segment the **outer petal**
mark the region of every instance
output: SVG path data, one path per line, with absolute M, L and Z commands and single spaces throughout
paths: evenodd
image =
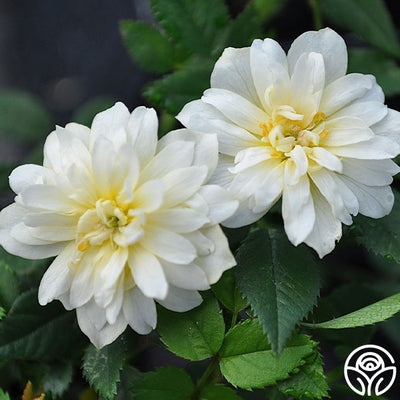
M 259 98 L 257 95 L 258 90 L 254 87 L 252 73 L 250 65 L 250 48 L 248 47 L 238 49 L 229 47 L 231 48 L 226 48 L 221 56 L 217 61 L 211 75 L 211 87 L 216 88 L 225 89 L 238 94 L 252 103 L 261 106 Z
M 156 300 L 160 304 L 171 311 L 184 312 L 188 311 L 196 307 L 201 304 L 202 298 L 197 291 L 183 289 L 170 285 L 168 293 L 166 298 L 162 300 Z
M 347 51 L 345 41 L 336 32 L 329 28 L 327 28 L 317 31 L 310 31 L 304 33 L 294 40 L 290 48 L 288 54 L 288 61 L 290 73 L 292 73 L 296 64 L 296 63 L 303 53 L 312 52 L 321 53 L 324 59 L 325 69 L 325 82 L 328 84 L 345 75 L 347 68 Z
M 292 185 L 286 185 L 283 190 L 282 207 L 282 214 L 284 221 L 284 227 L 289 240 L 296 246 L 305 240 L 312 230 L 314 226 L 316 218 L 313 201 L 310 191 L 310 184 L 308 176 L 303 176 L 299 178 L 298 184 Z
M 315 224 L 311 232 L 304 241 L 308 245 L 317 251 L 320 258 L 331 252 L 334 249 L 336 241 L 339 240 L 342 234 L 341 223 L 333 214 L 330 206 L 328 203 L 315 187 L 311 187 L 311 191 L 313 199 L 316 215 Z
M 210 288 L 208 280 L 205 272 L 200 267 L 195 264 L 183 265 L 174 264 L 163 261 L 162 263 L 162 267 L 165 273 L 167 280 L 173 285 L 180 288 L 190 290 L 206 290 Z
M 389 138 L 399 144 L 400 144 L 400 112 L 390 109 L 389 108 L 387 116 L 381 120 L 377 123 L 371 127 L 375 133 L 380 136 L 384 136 Z

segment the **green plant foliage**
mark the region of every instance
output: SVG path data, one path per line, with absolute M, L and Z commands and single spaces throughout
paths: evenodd
M 264 22 L 268 22 L 280 12 L 287 2 L 287 0 L 254 0 L 254 4 L 257 11 L 261 16 Z
M 12 360 L 19 359 L 47 361 L 55 360 L 64 356 L 70 352 L 70 348 L 75 345 L 81 334 L 74 325 L 75 315 L 73 312 L 66 312 L 59 302 L 54 302 L 44 307 L 40 306 L 37 299 L 37 290 L 33 290 L 23 293 L 16 299 L 7 317 L 0 322 L 0 358 Z
M 246 389 L 259 388 L 275 384 L 279 381 L 289 378 L 290 374 L 294 373 L 296 369 L 305 364 L 304 359 L 312 353 L 315 345 L 308 336 L 295 334 L 281 354 L 277 359 L 268 342 L 268 338 L 263 332 L 263 330 L 257 319 L 252 320 L 246 320 L 232 328 L 226 335 L 223 345 L 220 351 L 220 366 L 221 372 L 230 384 Z
M 11 400 L 7 392 L 4 392 L 0 387 L 0 400 Z
M 225 307 L 232 311 L 232 312 L 237 313 L 247 307 L 247 300 L 243 298 L 238 288 L 237 289 L 236 279 L 235 275 L 232 269 L 225 271 L 221 278 L 216 284 L 212 285 L 212 289 L 215 294 Z
M 117 395 L 115 400 L 134 400 L 134 397 L 132 389 L 134 382 L 141 377 L 142 374 L 135 368 L 127 364 L 120 373 L 120 381 L 117 385 Z
M 14 140 L 25 141 L 39 140 L 49 134 L 52 129 L 51 117 L 41 101 L 29 94 L 21 91 L 13 90 L 0 90 L 0 135 L 9 137 Z
M 396 95 L 400 93 L 400 69 L 394 59 L 387 56 L 383 53 L 372 49 L 352 49 L 349 53 L 349 59 L 348 72 L 355 72 L 373 74 L 376 78 L 378 83 L 382 88 L 386 96 Z
M 98 96 L 91 99 L 87 101 L 77 109 L 74 113 L 72 117 L 72 121 L 90 127 L 95 116 L 97 114 L 109 108 L 114 105 L 115 99 L 111 97 L 107 96 Z
M 120 30 L 125 45 L 130 55 L 140 66 L 149 71 L 157 73 L 162 73 L 171 71 L 174 67 L 175 63 L 175 47 L 159 29 L 150 24 L 138 21 L 122 21 L 120 24 Z M 148 50 L 151 46 L 151 52 Z
M 388 53 L 400 58 L 400 47 L 395 28 L 392 20 L 383 0 L 320 0 L 322 10 L 326 19 L 338 26 L 351 31 L 358 35 L 367 42 Z
M 165 368 L 157 368 L 156 371 L 144 373 L 142 377 L 134 382 L 133 387 L 133 391 L 135 395 L 135 400 L 190 400 L 191 394 L 194 390 L 194 386 L 190 377 L 184 370 L 171 367 Z
M 320 323 L 312 324 L 305 323 L 304 325 L 309 327 L 323 329 L 340 329 L 358 327 L 372 324 L 383 321 L 391 317 L 396 313 L 400 311 L 400 293 L 384 299 L 375 303 L 346 315 L 336 318 L 332 320 Z
M 258 229 L 250 234 L 239 249 L 236 258 L 237 262 L 236 273 L 239 288 L 249 301 L 253 310 L 258 317 L 271 342 L 273 351 L 280 354 L 298 322 L 308 314 L 316 303 L 320 285 L 319 273 L 313 256 L 306 246 L 292 247 L 283 231 L 274 229 Z
M 200 306 L 190 311 L 183 313 L 172 312 L 165 309 L 159 309 L 157 329 L 161 335 L 161 339 L 167 346 L 170 351 L 184 358 L 195 361 L 202 360 L 211 357 L 217 353 L 221 346 L 224 338 L 225 328 L 223 317 L 217 301 L 211 294 L 204 294 L 204 301 Z
M 298 370 L 300 371 L 286 380 L 278 383 L 278 388 L 285 394 L 300 399 L 307 397 L 311 399 L 321 399 L 324 397 L 329 397 L 328 391 L 329 389 L 326 379 L 323 372 L 323 364 L 321 356 L 317 350 L 316 352 L 306 359 L 306 363 Z
M 126 343 L 121 335 L 116 341 L 100 349 L 98 349 L 91 344 L 88 347 L 85 352 L 82 365 L 83 375 L 92 387 L 103 397 L 109 400 L 114 399 L 117 392 L 117 384 L 120 380 L 120 372 L 124 365 L 126 353 Z
M 201 392 L 200 396 L 201 400 L 241 400 L 242 398 L 232 389 L 222 384 L 215 384 L 210 386 L 205 387 Z
M 72 380 L 73 374 L 73 369 L 72 364 L 68 363 L 69 364 L 64 363 L 60 364 L 51 365 L 46 373 L 43 378 L 43 390 L 46 394 L 50 392 L 53 398 L 57 398 L 61 397 L 68 388 Z
M 20 289 L 19 280 L 16 274 L 4 261 L 0 261 L 0 305 L 3 309 L 8 310 L 10 309 L 14 301 L 20 293 Z
M 400 263 L 400 195 L 397 190 L 393 190 L 395 197 L 394 205 L 391 213 L 387 216 L 376 220 L 362 216 L 357 216 L 354 223 L 350 228 L 350 232 L 357 242 L 376 254 L 383 256 L 389 259 L 393 259 L 398 263 Z

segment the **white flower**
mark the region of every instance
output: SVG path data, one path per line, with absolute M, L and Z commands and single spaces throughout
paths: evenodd
M 342 233 L 341 223 L 352 224 L 352 215 L 360 213 L 373 218 L 382 217 L 391 211 L 394 197 L 389 186 L 399 169 L 391 159 L 400 153 L 400 113 L 384 106 L 384 94 L 372 75 L 352 74 L 345 75 L 347 67 L 347 52 L 343 38 L 327 27 L 319 32 L 306 32 L 294 41 L 287 56 L 278 43 L 271 39 L 255 40 L 250 47 L 238 49 L 227 48 L 215 65 L 211 78 L 211 89 L 206 90 L 201 100 L 194 101 L 186 105 L 177 117 L 187 128 L 218 133 L 220 161 L 212 181 L 228 189 L 241 202 L 238 211 L 223 224 L 230 227 L 238 227 L 257 221 L 282 195 L 282 212 L 286 233 L 294 245 L 304 242 L 316 250 L 321 258 L 332 250 Z
M 9 252 L 26 258 L 37 259 L 58 255 L 43 276 L 39 290 L 39 302 L 43 305 L 58 298 L 67 310 L 76 308 L 79 326 L 97 348 L 110 343 L 123 332 L 128 324 L 138 333 L 146 334 L 156 326 L 156 310 L 153 298 L 168 309 L 183 312 L 198 306 L 202 300 L 197 290 L 205 290 L 219 279 L 223 271 L 236 264 L 229 249 L 227 241 L 218 224 L 236 210 L 237 202 L 221 187 L 205 184 L 217 165 L 218 150 L 216 136 L 193 132 L 186 129 L 171 132 L 157 143 L 158 120 L 154 110 L 139 106 L 131 114 L 121 102 L 95 117 L 91 129 L 72 123 L 51 133 L 44 144 L 44 166 L 26 165 L 15 168 L 10 177 L 10 186 L 17 195 L 14 203 L 0 212 L 0 243 Z

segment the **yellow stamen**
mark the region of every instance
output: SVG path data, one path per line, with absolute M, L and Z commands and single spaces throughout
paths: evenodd
M 276 152 L 274 152 L 270 153 L 270 156 L 273 157 L 279 157 L 280 155 L 280 154 Z
M 326 115 L 322 112 L 318 112 L 314 115 L 313 120 L 313 122 L 317 124 L 321 122 L 326 120 Z
M 81 241 L 78 245 L 78 250 L 82 252 L 86 251 L 88 248 L 89 247 L 87 242 L 85 241 Z
M 325 129 L 320 133 L 320 137 L 322 138 L 326 138 L 328 136 L 329 132 L 327 129 Z

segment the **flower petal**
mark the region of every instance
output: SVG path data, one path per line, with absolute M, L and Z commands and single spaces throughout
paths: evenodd
M 320 165 L 332 171 L 341 172 L 343 168 L 342 161 L 337 157 L 333 154 L 322 147 L 312 147 L 312 153 L 308 154 L 308 157 L 313 160 Z
M 400 112 L 395 110 L 389 109 L 387 114 L 385 118 L 384 118 L 376 124 L 371 127 L 376 135 L 387 137 L 400 145 Z
M 332 118 L 349 117 L 358 118 L 364 122 L 368 126 L 375 124 L 382 120 L 388 114 L 388 110 L 387 106 L 380 102 L 376 101 L 360 101 L 358 100 L 341 109 L 332 116 Z
M 165 273 L 166 278 L 169 283 L 175 286 L 183 289 L 192 290 L 208 290 L 210 287 L 205 272 L 199 267 L 193 263 L 188 265 L 182 265 L 174 264 L 163 261 L 161 265 Z
M 162 300 L 158 300 L 156 301 L 166 308 L 172 311 L 181 312 L 185 312 L 190 310 L 196 307 L 201 304 L 202 298 L 197 291 L 188 290 L 179 288 L 169 284 L 169 290 L 166 298 Z
M 133 206 L 138 209 L 140 209 L 147 213 L 153 212 L 161 207 L 164 199 L 164 183 L 160 180 L 151 180 L 146 182 L 134 191 L 134 199 Z
M 325 28 L 318 31 L 309 31 L 304 33 L 295 39 L 288 52 L 288 62 L 291 75 L 298 60 L 303 53 L 314 52 L 322 54 L 324 60 L 325 70 L 325 77 L 326 85 L 345 75 L 347 68 L 347 51 L 345 41 L 336 32 L 329 28 Z
M 316 218 L 313 201 L 310 191 L 310 184 L 308 176 L 301 176 L 297 184 L 293 185 L 285 185 L 283 190 L 282 203 L 282 214 L 284 221 L 284 225 L 285 231 L 290 241 L 296 246 L 305 240 L 312 230 L 314 226 Z
M 152 298 L 163 299 L 166 297 L 168 290 L 168 284 L 164 272 L 158 259 L 149 251 L 140 246 L 136 246 L 130 249 L 128 260 L 129 266 L 134 280 L 139 288 L 145 296 Z

